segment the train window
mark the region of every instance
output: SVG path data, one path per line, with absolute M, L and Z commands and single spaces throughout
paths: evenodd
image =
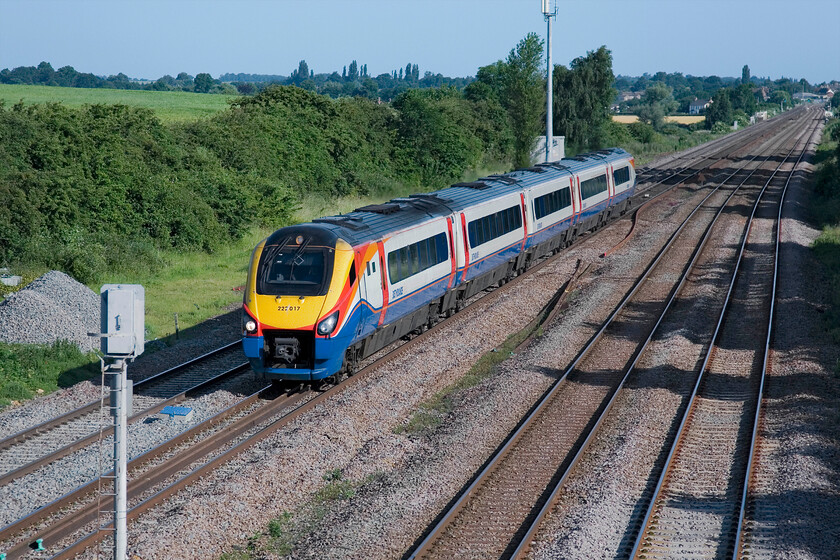
M 601 175 L 581 182 L 581 195 L 583 199 L 586 199 L 606 191 L 608 188 L 606 175 Z
M 443 262 L 449 260 L 449 249 L 446 236 L 443 232 L 432 238 L 435 244 L 436 250 L 436 256 L 434 264 L 438 264 Z
M 268 295 L 323 295 L 328 284 L 326 280 L 332 272 L 332 250 L 321 248 L 309 248 L 304 245 L 303 247 L 283 246 L 266 248 L 261 257 L 257 280 L 257 293 Z
M 536 219 L 540 219 L 547 215 L 551 214 L 565 208 L 569 207 L 571 203 L 570 191 L 568 186 L 539 197 L 535 201 L 535 213 Z
M 521 228 L 522 224 L 520 207 L 517 205 L 484 217 L 471 221 L 468 226 L 468 233 L 470 246 L 474 248 L 501 236 Z
M 391 284 L 395 284 L 407 278 L 443 262 L 449 259 L 449 254 L 446 233 L 441 233 L 393 251 L 388 253 L 388 273 Z
M 411 275 L 410 266 L 410 261 L 408 247 L 403 247 L 399 252 L 400 258 L 401 278 L 406 278 Z
M 419 243 L 418 246 L 420 269 L 422 270 L 430 266 L 431 259 L 429 257 L 429 241 L 428 239 Z
M 357 275 L 356 274 L 356 267 L 355 262 L 352 262 L 350 268 L 348 276 L 348 284 L 351 286 L 355 283 Z
M 626 182 L 630 181 L 630 175 L 629 168 L 630 167 L 626 166 L 619 169 L 613 170 L 613 176 L 615 185 L 619 185 Z
M 422 269 L 421 266 L 419 256 L 419 249 L 418 244 L 413 244 L 408 247 L 409 251 L 409 256 L 411 265 L 410 274 L 412 275 L 418 273 Z

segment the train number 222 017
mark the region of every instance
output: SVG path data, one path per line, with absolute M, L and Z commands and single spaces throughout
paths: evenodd
M 279 305 L 277 309 L 279 310 L 277 311 L 298 311 L 302 308 L 300 306 L 290 305 Z

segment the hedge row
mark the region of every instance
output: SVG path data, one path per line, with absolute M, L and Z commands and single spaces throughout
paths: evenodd
M 390 106 L 361 98 L 333 100 L 292 86 L 272 87 L 253 97 L 242 97 L 211 119 L 184 124 L 163 125 L 151 110 L 121 105 L 92 105 L 74 109 L 58 104 L 0 106 L 0 262 L 38 264 L 64 270 L 84 282 L 94 282 L 103 271 L 117 268 L 128 260 L 154 266 L 160 248 L 213 251 L 256 225 L 279 227 L 289 222 L 303 195 L 311 193 L 335 196 L 392 192 L 396 184 L 429 191 L 459 179 L 468 168 L 511 158 L 510 127 L 504 112 L 497 105 L 468 101 L 454 89 L 406 91 Z

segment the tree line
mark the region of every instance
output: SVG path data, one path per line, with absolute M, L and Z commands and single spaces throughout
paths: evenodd
M 679 72 L 671 73 L 661 72 L 651 75 L 646 73 L 639 77 L 617 76 L 613 86 L 620 92 L 645 93 L 650 87 L 668 87 L 675 103 L 674 111 L 685 113 L 689 112 L 689 104 L 695 99 L 711 99 L 720 89 L 727 88 L 733 89 L 747 84 L 754 90 L 764 87 L 771 96 L 776 92 L 787 93 L 787 100 L 795 93 L 807 92 L 812 94 L 819 86 L 810 84 L 806 79 L 795 80 L 785 77 L 774 80 L 768 77 L 760 77 L 752 76 L 748 65 L 743 65 L 741 78 L 731 77 L 683 75 Z M 619 101 L 618 106 L 621 113 L 634 112 L 636 108 L 645 102 L 639 99 Z M 779 102 L 780 98 L 774 101 Z
M 471 169 L 507 169 L 529 165 L 529 154 L 544 117 L 544 87 L 541 39 L 531 33 L 512 50 L 507 58 L 481 68 L 476 79 L 463 89 L 450 85 L 402 90 L 389 105 L 362 96 L 334 98 L 292 85 L 271 85 L 252 95 L 237 97 L 228 109 L 196 122 L 164 124 L 150 110 L 119 105 L 89 105 L 73 109 L 57 103 L 0 106 L 0 224 L 0 262 L 27 262 L 64 270 L 82 281 L 93 282 L 105 271 L 127 266 L 155 267 L 160 249 L 215 251 L 256 225 L 277 227 L 290 223 L 300 202 L 312 192 L 328 198 L 350 195 L 390 196 L 437 189 L 463 179 Z M 582 148 L 601 148 L 613 78 L 609 51 L 602 48 L 556 70 L 555 134 L 579 134 L 574 143 Z M 418 82 L 418 67 L 409 65 L 401 79 Z M 348 76 L 366 73 L 366 67 L 349 65 Z
M 374 77 L 369 74 L 367 64 L 360 64 L 355 60 L 344 66 L 341 73 L 336 72 L 316 74 L 308 65 L 305 60 L 301 60 L 297 69 L 293 69 L 290 76 L 249 74 L 223 74 L 216 80 L 208 73 L 199 73 L 194 76 L 182 71 L 175 77 L 167 75 L 152 81 L 132 79 L 122 73 L 105 77 L 79 72 L 69 65 L 55 70 L 49 62 L 42 62 L 37 66 L 27 66 L 0 70 L 0 84 L 42 85 L 66 87 L 124 89 L 162 91 L 180 91 L 234 95 L 253 95 L 270 85 L 293 85 L 334 98 L 362 96 L 378 100 L 391 101 L 407 89 L 439 87 L 446 85 L 461 89 L 472 81 L 471 77 L 453 78 L 426 71 L 421 78 L 418 64 L 409 63 L 404 67 Z

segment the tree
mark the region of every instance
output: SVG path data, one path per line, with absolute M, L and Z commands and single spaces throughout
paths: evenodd
M 290 77 L 290 83 L 298 85 L 302 82 L 310 77 L 310 71 L 308 65 L 305 60 L 301 60 L 299 63 L 298 69 L 294 70 L 293 71 Z
M 744 65 L 742 69 L 742 74 L 741 83 L 744 84 L 749 84 L 751 76 L 750 75 L 750 70 L 748 65 Z
M 791 101 L 791 97 L 789 93 L 783 90 L 780 89 L 773 91 L 769 99 L 769 102 L 780 106 L 780 109 L 783 103 L 789 108 L 792 106 Z M 836 96 L 836 98 L 840 98 L 840 97 Z
M 199 93 L 208 93 L 213 85 L 213 80 L 210 74 L 206 73 L 200 73 L 196 75 L 194 82 L 195 82 L 195 91 Z
M 662 82 L 656 82 L 646 89 L 641 99 L 642 102 L 637 111 L 640 120 L 647 123 L 651 124 L 655 130 L 661 130 L 664 124 L 664 117 L 672 112 L 676 109 L 677 104 L 672 95 L 672 88 L 666 85 Z
M 748 84 L 742 84 L 732 90 L 730 94 L 730 98 L 733 110 L 742 110 L 745 114 L 750 115 L 754 114 L 757 109 L 757 104 L 752 90 L 752 86 Z
M 478 163 L 481 155 L 481 143 L 472 132 L 477 126 L 472 119 L 469 105 L 454 88 L 444 87 L 439 89 L 410 89 L 398 95 L 393 104 L 399 115 L 397 134 L 401 148 L 401 157 L 406 168 L 415 168 L 423 185 L 440 185 L 454 181 L 461 177 L 465 169 Z
M 720 88 L 712 98 L 711 103 L 706 112 L 705 127 L 711 130 L 716 123 L 720 122 L 727 126 L 731 125 L 733 121 L 733 111 L 728 88 Z
M 604 130 L 610 120 L 609 105 L 616 95 L 612 85 L 614 78 L 611 53 L 604 45 L 597 50 L 588 52 L 585 57 L 579 57 L 573 60 L 569 69 L 561 65 L 554 66 L 554 134 L 566 135 L 566 144 L 576 150 L 595 149 L 600 148 L 605 134 Z
M 350 64 L 347 77 L 348 81 L 356 81 L 359 77 L 358 63 L 355 59 Z
M 536 33 L 531 32 L 523 38 L 509 54 L 501 70 L 501 101 L 510 116 L 514 139 L 514 164 L 518 167 L 526 167 L 530 165 L 530 156 L 536 137 L 540 133 L 541 125 L 542 107 L 544 103 L 544 81 L 541 71 L 541 65 L 543 50 L 543 42 Z

